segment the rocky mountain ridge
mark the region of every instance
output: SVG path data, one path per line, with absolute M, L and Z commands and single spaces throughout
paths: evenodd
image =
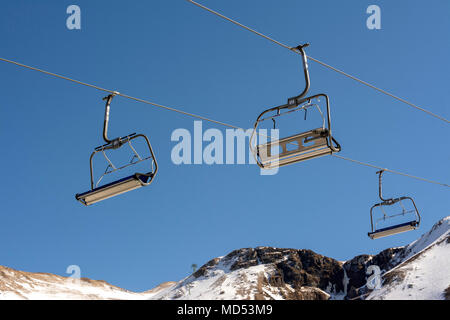
M 110 285 L 106 282 L 84 279 L 76 280 L 49 274 L 40 274 L 23 272 L 0 266 L 0 299 L 184 299 L 297 299 L 301 300 L 354 299 L 450 299 L 450 216 L 437 222 L 431 230 L 416 241 L 404 247 L 386 249 L 375 255 L 359 255 L 348 261 L 341 262 L 306 249 L 288 249 L 268 247 L 246 248 L 235 250 L 225 256 L 212 259 L 192 274 L 179 282 L 167 282 L 151 290 L 141 293 L 135 293 Z M 372 274 L 368 271 L 370 266 L 378 266 L 380 273 L 380 288 L 374 290 L 369 281 Z

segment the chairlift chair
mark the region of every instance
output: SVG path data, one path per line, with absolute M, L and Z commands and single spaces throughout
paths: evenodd
M 110 109 L 111 102 L 113 98 L 117 93 L 113 93 L 103 99 L 106 100 L 104 124 L 103 129 L 103 138 L 106 144 L 96 147 L 90 157 L 90 169 L 91 189 L 88 191 L 75 196 L 78 201 L 87 206 L 95 203 L 115 196 L 141 187 L 150 185 L 156 175 L 158 168 L 157 162 L 149 140 L 146 135 L 133 133 L 126 136 L 110 140 L 108 137 L 108 129 Z M 147 173 L 136 172 L 132 175 L 120 179 L 116 181 L 99 186 L 102 179 L 109 174 L 137 164 L 144 161 L 151 161 L 150 169 Z M 107 155 L 105 151 L 110 150 L 115 150 L 120 148 L 125 145 L 128 145 L 132 152 L 132 157 L 129 163 L 119 167 L 114 165 Z M 97 183 L 94 183 L 94 175 L 93 162 L 94 156 L 100 152 L 105 158 L 108 164 L 106 169 L 102 176 L 98 179 Z M 149 156 L 145 157 L 141 156 L 132 145 L 132 141 L 137 139 L 144 140 L 149 152 Z
M 310 81 L 306 54 L 304 50 L 310 44 L 304 44 L 296 48 L 302 55 L 303 68 L 305 80 L 305 87 L 301 94 L 293 98 L 289 98 L 287 104 L 271 108 L 262 112 L 256 120 L 250 140 L 250 148 L 259 167 L 266 169 L 270 169 L 283 166 L 341 151 L 341 147 L 337 141 L 333 138 L 331 130 L 331 122 L 329 97 L 325 94 L 317 94 L 309 97 L 305 97 L 310 88 Z M 311 130 L 265 143 L 255 145 L 254 140 L 256 136 L 259 125 L 264 121 L 271 120 L 275 123 L 276 118 L 282 116 L 298 111 L 304 110 L 306 119 L 306 112 L 311 108 L 319 112 L 322 119 L 322 126 Z M 318 103 L 321 99 L 325 100 L 327 110 L 326 113 L 326 119 Z M 281 151 L 274 153 L 273 149 Z
M 384 199 L 382 195 L 382 175 L 385 170 L 382 170 L 377 172 L 379 176 L 379 197 L 382 202 L 378 203 L 371 207 L 370 211 L 371 223 L 371 231 L 367 235 L 372 239 L 376 239 L 401 233 L 417 229 L 420 224 L 421 217 L 414 201 L 411 197 L 404 196 L 398 198 Z M 413 219 L 409 221 L 387 227 L 379 228 L 377 227 L 379 222 L 401 216 L 411 215 L 413 214 Z M 398 203 L 402 206 L 402 212 L 391 215 L 387 215 L 384 208 L 394 205 Z M 379 208 L 383 212 L 383 217 L 374 221 L 374 217 L 373 213 L 375 208 Z M 410 210 L 406 209 L 404 202 L 408 202 L 412 205 Z

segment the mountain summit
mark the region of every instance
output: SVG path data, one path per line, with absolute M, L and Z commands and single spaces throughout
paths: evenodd
M 183 300 L 198 299 L 310 299 L 318 300 L 341 299 L 450 299 L 450 215 L 436 223 L 429 232 L 407 246 L 387 249 L 375 255 L 359 255 L 350 260 L 342 262 L 305 249 L 285 249 L 269 247 L 245 248 L 236 250 L 222 257 L 212 259 L 192 274 L 179 282 L 167 282 L 151 290 L 141 293 L 135 293 L 110 285 L 106 282 L 84 279 L 75 280 L 54 275 L 23 272 L 0 266 L 0 299 L 179 299 Z

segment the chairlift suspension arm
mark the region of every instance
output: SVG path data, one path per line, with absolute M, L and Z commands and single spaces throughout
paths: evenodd
M 110 107 L 111 102 L 114 96 L 115 95 L 111 94 L 106 97 L 102 99 L 105 100 L 106 100 L 105 111 L 104 119 L 103 134 L 103 138 L 106 143 L 110 143 L 112 142 L 108 137 L 108 127 L 109 123 Z
M 111 102 L 115 95 L 120 94 L 117 92 L 115 92 L 102 99 L 106 100 L 105 109 L 104 121 L 103 132 L 103 137 L 104 141 L 108 144 L 110 144 L 110 146 L 104 149 L 115 149 L 121 147 L 124 143 L 121 138 L 118 138 L 111 140 L 108 137 L 109 118 L 110 114 Z
M 388 202 L 393 199 L 384 199 L 382 193 L 382 174 L 383 174 L 385 170 L 381 170 L 376 173 L 379 175 L 379 198 L 384 202 Z
M 294 106 L 298 105 L 298 101 L 304 97 L 307 93 L 309 91 L 310 85 L 310 80 L 308 68 L 307 56 L 304 50 L 304 48 L 308 47 L 310 43 L 305 43 L 305 44 L 297 46 L 296 48 L 300 53 L 302 57 L 304 75 L 305 79 L 305 87 L 304 89 L 298 96 L 294 97 L 288 99 L 288 104 Z

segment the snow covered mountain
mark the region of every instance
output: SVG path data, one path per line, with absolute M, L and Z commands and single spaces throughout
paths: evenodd
M 75 279 L 63 277 L 51 274 L 24 272 L 5 267 L 0 267 L 0 299 L 95 299 L 133 299 L 137 295 L 127 291 L 110 285 L 103 281 L 97 281 L 86 279 Z
M 173 282 L 168 282 L 161 284 L 151 290 L 141 293 L 136 293 L 111 285 L 104 281 L 92 280 L 85 278 L 78 279 L 59 276 L 53 274 L 24 272 L 5 267 L 0 266 L 0 300 L 17 300 L 21 299 L 38 300 L 131 300 L 139 300 L 148 299 L 153 295 L 177 283 Z
M 434 300 L 445 299 L 450 300 L 450 217 L 447 217 L 435 224 L 432 229 L 418 240 L 405 247 L 397 258 L 395 267 L 385 272 L 383 277 L 384 281 L 383 286 L 380 290 L 373 291 L 368 295 L 367 299 L 407 299 Z
M 84 278 L 78 280 L 49 274 L 23 272 L 0 266 L 0 299 L 177 299 L 181 300 L 200 299 L 450 299 L 450 215 L 436 223 L 431 230 L 416 241 L 404 247 L 386 249 L 376 255 L 360 255 L 350 260 L 342 262 L 318 254 L 310 250 L 284 249 L 268 247 L 247 248 L 236 250 L 225 256 L 213 259 L 200 268 L 194 273 L 181 281 L 164 283 L 153 289 L 142 293 L 131 292 L 111 285 L 103 281 L 91 280 Z M 373 265 L 377 266 L 380 272 L 379 281 L 380 287 L 374 290 L 374 281 Z

